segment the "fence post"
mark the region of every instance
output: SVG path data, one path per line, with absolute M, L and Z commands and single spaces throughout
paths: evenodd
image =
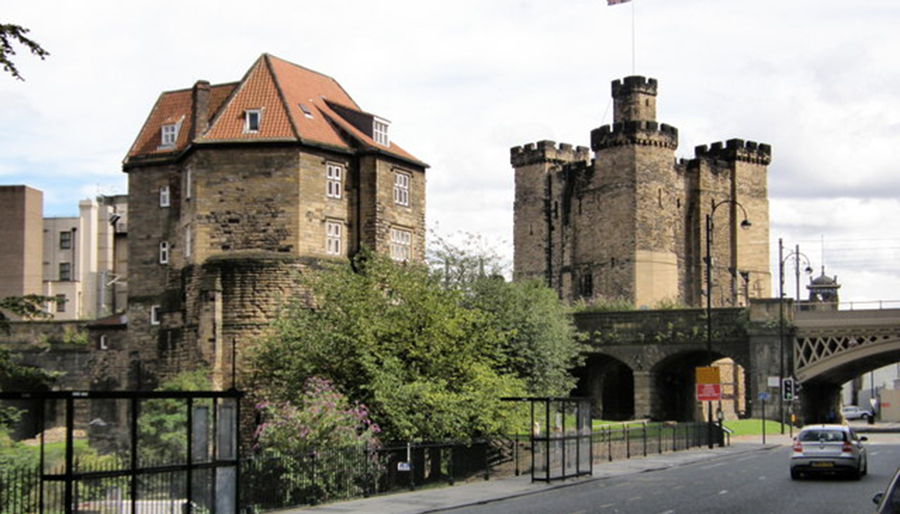
M 658 437 L 658 453 L 661 454 L 663 453 L 662 440 L 662 436 L 663 426 L 661 423 L 658 427 L 657 433 Z
M 608 425 L 605 430 L 606 434 L 606 437 L 608 445 L 608 462 L 612 462 L 613 459 L 612 454 L 612 447 L 611 430 L 611 426 Z
M 365 441 L 363 449 L 364 471 L 363 491 L 363 495 L 366 499 L 370 496 L 370 492 L 372 488 L 371 482 L 371 478 L 369 473 L 369 456 L 368 441 Z
M 317 453 L 314 448 L 311 454 L 312 460 L 312 493 L 311 504 L 315 506 L 318 502 L 317 485 L 318 478 L 317 475 Z
M 412 443 L 407 441 L 407 462 L 409 469 L 408 474 L 409 472 L 410 490 L 415 490 L 415 467 L 413 462 L 412 449 Z
M 677 421 L 672 427 L 673 431 L 673 435 L 672 439 L 673 443 L 672 451 L 677 453 Z
M 484 466 L 485 464 L 484 480 L 487 481 L 490 479 L 490 460 L 489 455 L 491 447 L 490 443 L 486 440 L 484 443 L 485 447 L 485 455 Z
M 514 450 L 515 472 L 515 476 L 520 476 L 519 451 L 519 439 L 518 428 L 515 435 Z
M 643 438 L 643 456 L 646 457 L 647 455 L 647 427 L 646 422 L 642 422 Z
M 450 444 L 449 449 L 449 461 L 448 465 L 449 477 L 449 485 L 453 486 L 455 482 L 454 477 L 454 456 L 456 444 Z

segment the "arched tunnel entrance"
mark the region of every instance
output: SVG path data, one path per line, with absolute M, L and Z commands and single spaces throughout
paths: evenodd
M 631 369 L 621 361 L 610 356 L 594 354 L 590 356 L 584 366 L 578 374 L 578 385 L 576 389 L 576 396 L 589 397 L 593 399 L 592 412 L 592 417 L 606 420 L 619 421 L 633 419 L 635 414 L 634 401 L 635 392 L 634 387 L 634 377 Z
M 707 404 L 699 404 L 696 398 L 696 367 L 710 365 L 708 352 L 696 351 L 673 355 L 659 362 L 652 370 L 652 388 L 655 393 L 655 400 L 653 404 L 653 418 L 676 421 L 699 421 L 707 419 Z M 715 410 L 722 410 L 727 419 L 735 419 L 746 414 L 747 378 L 745 368 L 731 359 L 719 354 L 713 354 L 715 361 L 711 364 L 719 368 L 721 400 L 711 407 Z
M 819 360 L 798 373 L 801 379 L 801 386 L 798 396 L 799 405 L 794 406 L 799 415 L 800 422 L 807 424 L 840 421 L 841 391 L 844 384 L 865 374 L 900 362 L 900 341 L 893 339 L 876 346 L 843 352 L 835 352 L 831 358 Z M 880 417 L 878 411 L 881 406 L 876 391 L 876 418 Z M 860 405 L 866 409 L 871 409 L 871 404 Z

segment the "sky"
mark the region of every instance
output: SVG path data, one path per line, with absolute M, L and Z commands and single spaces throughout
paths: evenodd
M 603 0 L 456 0 L 449 2 L 404 0 L 184 1 L 180 2 L 0 0 L 0 22 L 22 25 L 51 54 L 44 62 L 17 46 L 16 63 L 25 82 L 0 73 L 0 184 L 25 184 L 43 190 L 45 216 L 74 216 L 79 199 L 128 192 L 121 163 L 161 91 L 188 88 L 201 78 L 216 83 L 237 81 L 264 51 L 335 78 L 363 109 L 391 120 L 391 139 L 431 166 L 427 173 L 427 224 L 438 233 L 454 239 L 464 232 L 479 235 L 510 261 L 512 254 L 514 176 L 509 161 L 509 148 L 545 139 L 589 147 L 591 129 L 611 122 L 610 81 L 634 74 L 658 79 L 658 120 L 679 128 L 678 157 L 692 158 L 694 146 L 737 138 L 771 144 L 774 158 L 768 169 L 773 296 L 778 294 L 778 239 L 784 240 L 786 256 L 797 244 L 817 276 L 823 269 L 842 284 L 841 299 L 858 307 L 900 307 L 900 229 L 900 169 L 900 57 L 900 5 L 894 0 L 758 0 L 751 2 L 712 0 L 642 0 L 611 7 Z M 794 262 L 787 261 L 785 295 L 794 297 Z

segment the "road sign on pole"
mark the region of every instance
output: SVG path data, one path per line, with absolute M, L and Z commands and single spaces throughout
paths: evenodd
M 696 367 L 696 374 L 697 400 L 702 402 L 705 401 L 721 401 L 721 388 L 719 368 L 714 366 L 707 367 Z

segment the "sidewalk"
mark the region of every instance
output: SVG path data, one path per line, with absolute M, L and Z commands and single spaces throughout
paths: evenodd
M 467 506 L 484 504 L 505 499 L 523 496 L 608 478 L 661 470 L 733 455 L 774 448 L 790 442 L 788 435 L 774 434 L 767 437 L 766 445 L 762 445 L 760 436 L 734 438 L 730 447 L 703 448 L 638 458 L 594 464 L 593 476 L 550 483 L 531 483 L 530 475 L 471 482 L 446 487 L 386 495 L 373 498 L 341 502 L 312 507 L 279 511 L 283 514 L 319 513 L 362 514 L 420 514 L 437 512 Z

